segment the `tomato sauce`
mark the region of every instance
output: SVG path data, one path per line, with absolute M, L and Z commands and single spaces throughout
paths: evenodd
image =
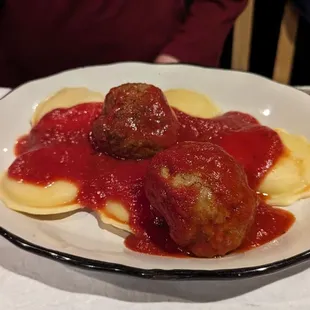
M 251 228 L 241 246 L 237 251 L 243 251 L 251 249 L 271 241 L 284 234 L 290 229 L 295 220 L 294 216 L 290 213 L 282 209 L 272 207 L 262 201 L 261 201 L 257 208 L 256 212 L 256 216 L 253 224 Z
M 282 209 L 272 207 L 262 201 L 261 201 L 257 208 L 256 214 L 254 222 L 240 247 L 233 252 L 243 252 L 265 244 L 279 237 L 287 232 L 293 224 L 296 218 L 289 212 Z M 134 251 L 156 255 L 165 256 L 184 257 L 191 256 L 191 254 L 178 247 L 171 239 L 169 235 L 168 225 L 162 224 L 160 225 L 148 225 L 148 229 L 150 229 L 147 233 L 140 235 L 130 235 L 125 242 L 126 246 Z
M 143 185 L 145 175 L 149 160 L 120 160 L 94 151 L 91 141 L 91 124 L 101 114 L 102 103 L 85 103 L 69 109 L 56 109 L 44 116 L 37 125 L 33 127 L 29 135 L 23 137 L 17 142 L 15 150 L 17 157 L 7 172 L 11 178 L 43 186 L 57 180 L 65 180 L 76 184 L 80 190 L 76 201 L 86 208 L 96 210 L 104 208 L 107 200 L 119 201 L 128 209 L 130 216 L 130 225 L 135 234 L 128 237 L 125 242 L 126 246 L 135 251 L 157 255 L 166 255 L 181 257 L 191 255 L 174 244 L 169 235 L 169 230 L 166 223 L 151 207 L 145 195 Z M 181 125 L 178 141 L 208 141 L 220 145 L 238 161 L 244 168 L 247 174 L 250 186 L 255 190 L 270 167 L 275 164 L 283 153 L 283 145 L 277 133 L 269 128 L 259 124 L 257 120 L 248 114 L 237 112 L 230 112 L 214 119 L 203 119 L 189 116 L 179 111 L 175 110 Z M 261 202 L 257 210 L 255 220 L 240 250 L 244 251 L 271 241 L 286 232 L 294 222 L 294 216 L 285 210 L 273 208 Z

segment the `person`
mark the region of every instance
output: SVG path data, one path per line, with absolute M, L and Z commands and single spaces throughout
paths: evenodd
M 61 0 L 29 0 L 25 1 L 15 0 L 1 0 L 3 3 L 0 10 L 0 86 L 13 87 L 30 80 L 50 75 L 65 70 L 78 67 L 126 61 L 135 61 L 165 63 L 175 63 L 179 62 L 197 64 L 204 66 L 218 66 L 224 42 L 235 20 L 245 7 L 248 0 L 194 0 L 189 2 L 182 0 Z

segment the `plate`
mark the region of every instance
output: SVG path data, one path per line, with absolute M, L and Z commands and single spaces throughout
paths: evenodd
M 15 212 L 0 204 L 0 234 L 14 244 L 26 250 L 52 259 L 79 267 L 102 271 L 106 271 L 153 279 L 220 279 L 250 277 L 273 272 L 308 259 L 310 255 L 309 223 L 310 219 L 310 199 L 300 201 L 286 208 L 295 215 L 296 221 L 290 231 L 272 242 L 248 252 L 232 254 L 222 258 L 210 259 L 179 258 L 152 256 L 133 252 L 125 248 L 122 234 L 108 226 L 100 227 L 95 217 L 89 212 L 78 212 L 69 217 L 46 219 L 40 219 Z M 26 84 L 16 89 L 1 100 L 0 113 L 1 132 L 0 137 L 0 169 L 5 170 L 14 158 L 13 152 L 14 140 L 29 130 L 32 113 L 38 103 L 47 96 L 63 87 L 83 86 L 105 93 L 112 87 L 127 82 L 145 82 L 153 84 L 163 89 L 176 88 L 186 88 L 206 94 L 224 111 L 237 110 L 250 113 L 267 126 L 284 128 L 293 133 L 303 134 L 310 140 L 310 127 L 308 123 L 310 112 L 310 97 L 296 89 L 276 83 L 256 75 L 241 72 L 210 69 L 187 65 L 157 65 L 138 63 L 120 63 L 110 65 L 85 68 L 68 71 Z

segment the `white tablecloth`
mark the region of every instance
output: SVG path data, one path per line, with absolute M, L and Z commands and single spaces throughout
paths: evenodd
M 72 310 L 99 310 L 160 309 L 194 310 L 199 309 L 231 310 L 260 309 L 266 310 L 278 308 L 282 310 L 294 309 L 303 310 L 310 310 L 310 261 L 278 273 L 257 278 L 232 281 L 206 281 L 196 282 L 150 281 L 104 273 L 92 273 L 88 271 L 75 269 L 28 253 L 19 249 L 0 237 L 0 310 Z M 8 90 L 0 89 L 0 97 Z

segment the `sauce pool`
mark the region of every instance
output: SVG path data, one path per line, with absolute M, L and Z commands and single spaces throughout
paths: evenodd
M 243 252 L 263 245 L 279 237 L 287 232 L 293 224 L 296 218 L 289 212 L 282 209 L 272 207 L 261 201 L 257 208 L 256 214 L 253 225 L 252 225 L 240 247 L 233 252 Z M 178 247 L 171 239 L 169 235 L 169 231 L 167 225 L 157 226 L 153 225 L 147 226 L 152 232 L 141 235 L 130 235 L 125 241 L 126 246 L 133 251 L 155 255 L 165 256 L 184 257 L 191 256 L 191 254 Z
M 291 227 L 295 221 L 295 217 L 289 212 L 285 210 L 277 208 L 272 207 L 265 203 L 266 202 L 261 201 L 257 208 L 254 222 L 245 239 L 242 244 L 237 251 L 245 251 L 260 246 L 269 242 L 273 240 L 286 233 Z
M 130 216 L 130 225 L 135 234 L 128 237 L 125 241 L 126 246 L 134 251 L 156 255 L 164 255 L 182 257 L 191 255 L 184 250 L 179 248 L 169 236 L 169 230 L 164 220 L 159 217 L 153 210 L 144 194 L 144 177 L 150 160 L 119 160 L 103 154 L 96 153 L 90 143 L 91 126 L 94 120 L 100 115 L 102 103 L 85 103 L 69 109 L 60 109 L 54 110 L 44 116 L 28 135 L 20 138 L 15 147 L 17 158 L 8 170 L 8 174 L 11 178 L 43 186 L 58 180 L 65 180 L 76 184 L 80 190 L 76 202 L 87 208 L 96 210 L 104 208 L 107 200 L 119 201 L 128 209 Z M 210 119 L 195 118 L 175 110 L 181 125 L 178 141 L 205 141 L 212 142 L 221 146 L 237 160 L 245 169 L 251 188 L 256 189 L 268 170 L 273 166 L 283 153 L 283 145 L 277 133 L 267 127 L 260 125 L 255 118 L 247 114 L 238 112 L 230 112 L 216 118 Z M 285 210 L 271 207 L 261 201 L 256 213 L 255 221 L 238 251 L 244 251 L 264 244 L 282 235 L 290 228 L 294 221 L 294 216 Z M 246 144 L 247 148 L 239 147 Z

